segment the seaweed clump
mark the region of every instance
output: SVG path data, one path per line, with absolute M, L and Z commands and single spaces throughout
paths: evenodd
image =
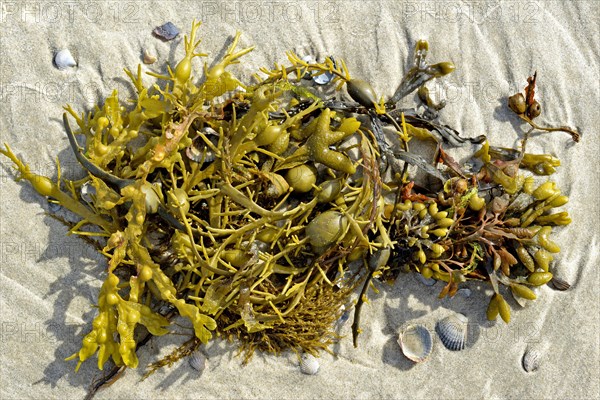
M 344 310 L 353 306 L 355 289 L 363 287 L 356 301 L 353 332 L 357 344 L 361 308 L 373 279 L 395 280 L 401 271 L 411 270 L 446 283 L 439 297 L 455 295 L 459 284 L 471 280 L 489 281 L 495 291 L 487 310 L 488 319 L 511 319 L 503 287 L 522 298 L 535 299 L 533 288 L 552 280 L 551 263 L 559 248 L 549 237 L 554 226 L 571 223 L 566 211 L 552 213 L 568 200 L 550 180 L 536 186 L 534 175 L 550 175 L 561 162 L 550 155 L 525 153 L 526 135 L 519 150 L 490 146 L 485 137 L 466 138 L 436 120 L 444 104 L 431 101 L 425 83 L 453 72 L 453 63 L 427 64 L 428 42 L 417 43 L 414 67 L 410 69 L 391 99 L 378 98 L 368 82 L 352 78 L 343 60 L 308 63 L 288 52 L 289 65 L 262 70 L 255 84 L 244 84 L 226 69 L 254 48 L 237 49 L 239 32 L 221 61 L 204 70 L 204 79 L 197 83 L 193 74 L 193 60 L 206 55 L 197 52 L 199 23 L 194 22 L 185 43 L 185 56 L 167 75 L 149 74 L 164 84 L 144 86 L 140 65 L 136 73 L 126 70 L 138 95 L 129 109 L 119 104 L 117 91 L 86 116 L 68 106 L 63 121 L 72 149 L 88 176 L 75 182 L 59 177 L 56 182 L 34 174 L 8 147 L 0 152 L 14 161 L 20 175 L 40 193 L 76 214 L 81 219 L 68 232 L 92 239 L 109 263 L 98 300 L 98 312 L 79 352 L 70 357 L 80 364 L 96 354 L 100 370 L 110 358 L 116 366 L 137 367 L 140 324 L 151 335 L 166 335 L 173 314 L 190 319 L 195 335 L 170 357 L 151 366 L 151 371 L 187 354 L 216 335 L 237 339 L 248 360 L 255 348 L 276 353 L 286 349 L 317 353 L 339 339 L 333 327 Z M 530 79 L 524 108 L 511 99 L 511 108 L 535 129 L 568 131 L 578 141 L 578 135 L 568 128 L 543 128 L 532 123 L 540 106 L 532 106 L 534 78 Z M 327 73 L 334 77 L 330 84 L 339 90 L 345 85 L 352 101 L 326 97 L 303 79 Z M 451 146 L 479 145 L 479 168 L 466 170 L 444 150 Z M 437 151 L 432 162 L 408 149 L 412 139 L 430 141 Z M 417 90 L 422 109 L 398 110 L 397 102 Z M 408 166 L 412 165 L 430 175 L 429 185 L 416 185 Z M 79 146 L 74 135 L 85 137 L 85 149 Z M 78 129 L 72 132 L 68 116 L 75 120 Z

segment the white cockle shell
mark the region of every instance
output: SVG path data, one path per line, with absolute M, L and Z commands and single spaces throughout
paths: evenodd
M 530 343 L 527 347 L 523 355 L 522 360 L 522 365 L 523 369 L 527 372 L 533 372 L 537 370 L 540 366 L 543 358 L 546 353 L 547 347 L 548 349 L 548 344 L 544 342 L 540 343 Z
M 426 361 L 431 354 L 433 349 L 433 342 L 431 334 L 425 326 L 416 324 L 412 325 L 409 325 L 400 333 L 398 342 L 404 355 L 413 362 L 418 363 Z
M 65 69 L 77 66 L 77 63 L 68 49 L 63 49 L 55 53 L 54 60 L 54 65 L 60 70 L 65 70 Z
M 320 365 L 318 359 L 309 353 L 303 353 L 301 357 L 300 364 L 300 369 L 302 373 L 309 375 L 314 375 L 318 372 Z

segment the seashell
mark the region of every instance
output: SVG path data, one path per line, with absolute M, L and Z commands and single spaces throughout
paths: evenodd
M 316 59 L 315 57 L 311 55 L 307 55 L 302 58 L 302 62 L 303 61 L 310 64 L 314 64 L 316 63 Z M 310 80 L 313 78 L 311 73 L 310 72 L 306 72 L 302 78 L 303 79 Z
M 334 75 L 330 72 L 325 72 L 325 73 L 315 76 L 312 78 L 314 82 L 320 85 L 324 85 L 330 82 L 334 77 Z
M 469 298 L 470 297 L 472 292 L 470 289 L 466 288 L 462 288 L 457 290 L 457 294 L 465 298 Z
M 189 364 L 192 368 L 196 370 L 201 374 L 205 368 L 206 366 L 206 357 L 201 351 L 197 350 L 195 351 L 189 355 Z
M 542 360 L 548 346 L 546 343 L 537 343 L 528 345 L 523 355 L 522 360 L 522 365 L 523 369 L 527 372 L 532 372 L 536 370 L 540 367 Z
M 214 151 L 209 147 L 201 136 L 197 136 L 197 137 L 193 139 L 192 145 L 186 148 L 186 156 L 191 160 L 197 162 L 212 162 L 216 157 Z M 213 129 L 209 127 L 202 128 L 202 132 L 215 147 L 217 146 L 219 138 L 219 134 Z
M 316 76 L 313 74 L 316 72 L 310 73 L 312 72 L 306 72 L 302 79 L 312 80 L 319 85 L 325 85 L 333 80 L 334 76 L 331 72 L 326 72 Z M 302 58 L 302 62 L 303 61 L 307 63 L 312 64 L 318 63 L 317 62 L 316 58 L 312 55 L 307 55 Z M 333 57 L 329 57 L 333 62 L 334 67 L 336 67 L 335 61 Z
M 96 194 L 96 190 L 94 186 L 89 182 L 86 182 L 85 184 L 81 186 L 80 191 L 80 195 L 81 199 L 88 203 L 93 203 L 93 198 Z
M 179 28 L 177 28 L 172 22 L 168 22 L 160 26 L 157 27 L 153 30 L 153 34 L 160 39 L 164 41 L 168 41 L 174 39 L 180 32 Z
M 555 276 L 554 275 L 551 281 L 553 288 L 560 291 L 564 291 L 569 289 L 571 285 L 567 282 L 567 281 Z
M 155 56 L 149 53 L 148 49 L 144 49 L 143 54 L 143 62 L 146 64 L 153 64 L 157 59 Z
M 320 365 L 317 358 L 312 355 L 313 354 L 307 353 L 303 353 L 301 357 L 300 365 L 300 369 L 302 373 L 309 375 L 314 375 L 318 372 Z
M 455 351 L 459 351 L 464 349 L 466 344 L 467 336 L 468 320 L 466 316 L 457 313 L 449 316 L 439 321 L 436 325 L 436 331 L 441 341 L 448 350 Z
M 398 341 L 403 353 L 407 358 L 416 363 L 422 362 L 428 359 L 432 352 L 433 348 L 433 341 L 430 333 L 428 329 L 422 325 L 414 324 L 416 325 L 410 325 L 401 332 Z
M 60 70 L 65 70 L 65 69 L 77 66 L 77 63 L 68 49 L 64 49 L 57 52 L 54 57 L 54 65 Z

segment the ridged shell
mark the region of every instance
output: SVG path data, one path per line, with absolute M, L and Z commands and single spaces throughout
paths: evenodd
M 399 336 L 398 342 L 404 355 L 409 359 L 417 363 L 425 361 L 431 355 L 433 348 L 433 342 L 431 334 L 427 328 L 421 325 L 416 324 L 407 326 L 401 333 Z
M 468 321 L 467 317 L 462 314 L 453 314 L 439 321 L 436 325 L 436 331 L 441 341 L 448 350 L 455 351 L 459 351 L 464 349 L 466 344 L 467 336 Z
M 68 68 L 77 66 L 77 63 L 68 49 L 64 49 L 57 52 L 54 57 L 54 65 L 60 70 L 64 70 Z
M 189 359 L 189 364 L 192 368 L 196 370 L 201 374 L 205 368 L 206 366 L 206 357 L 202 352 L 197 350 L 190 354 Z
M 564 291 L 569 289 L 571 285 L 565 280 L 560 278 L 556 276 L 554 276 L 551 281 L 552 284 L 555 290 Z
M 522 365 L 523 369 L 527 372 L 531 372 L 535 371 L 540 367 L 542 360 L 547 348 L 547 344 L 543 343 L 536 343 L 528 345 L 526 349 L 522 358 Z
M 212 149 L 209 146 L 208 147 L 202 138 L 203 137 L 197 136 L 189 147 L 186 148 L 186 156 L 191 160 L 197 162 L 211 162 L 215 160 L 215 155 Z M 219 134 L 213 129 L 209 127 L 204 127 L 202 132 L 211 142 L 215 146 L 218 144 Z
M 309 375 L 314 375 L 318 372 L 320 365 L 317 358 L 312 355 L 313 354 L 307 353 L 303 353 L 301 357 L 300 365 L 300 369 L 302 373 Z

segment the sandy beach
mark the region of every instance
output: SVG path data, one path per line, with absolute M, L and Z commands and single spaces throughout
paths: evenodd
M 553 154 L 563 162 L 552 178 L 571 200 L 565 207 L 574 222 L 555 233 L 561 251 L 554 261 L 554 273 L 572 285 L 563 293 L 544 285 L 537 300 L 523 309 L 509 298 L 513 314 L 511 324 L 487 321 L 485 311 L 492 291 L 488 284 L 469 284 L 470 296 L 437 299 L 443 285 L 425 286 L 412 274 L 401 275 L 393 286 L 377 282 L 379 291 L 364 308 L 358 349 L 352 346 L 351 320 L 339 327 L 344 338 L 320 359 L 320 370 L 314 377 L 301 374 L 295 353 L 278 356 L 258 353 L 244 366 L 235 344 L 216 339 L 206 346 L 207 367 L 201 376 L 184 360 L 141 381 L 146 365 L 162 357 L 188 337 L 176 334 L 155 338 L 139 352 L 140 368 L 128 371 L 111 386 L 97 393 L 97 399 L 165 398 L 240 399 L 378 399 L 382 398 L 445 399 L 581 399 L 600 398 L 600 208 L 599 141 L 600 113 L 600 5 L 595 1 L 497 1 L 493 2 L 439 1 L 181 1 L 174 1 L 72 2 L 0 2 L 0 143 L 6 143 L 38 173 L 56 178 L 56 157 L 60 158 L 63 176 L 74 178 L 83 174 L 71 151 L 62 124 L 63 105 L 70 104 L 79 112 L 89 110 L 118 87 L 122 101 L 133 95 L 123 68 L 136 69 L 145 48 L 157 58 L 156 64 L 143 66 L 143 71 L 159 71 L 183 56 L 183 38 L 194 18 L 202 21 L 200 48 L 209 63 L 223 55 L 237 29 L 242 32 L 240 47 L 257 46 L 230 70 L 244 82 L 260 67 L 287 62 L 285 50 L 322 59 L 330 55 L 345 60 L 352 76 L 370 81 L 377 93 L 390 98 L 411 63 L 416 40 L 429 40 L 431 61 L 452 61 L 456 66 L 454 73 L 430 85 L 431 94 L 447 99 L 439 120 L 470 137 L 486 134 L 493 145 L 515 148 L 527 127 L 506 106 L 507 97 L 525 88 L 527 77 L 537 70 L 537 96 L 544 110 L 539 123 L 574 126 L 583 134 L 579 144 L 562 132 L 533 135 L 528 142 L 528 152 Z M 83 364 L 78 373 L 65 358 L 78 351 L 96 313 L 94 309 L 107 261 L 78 237 L 66 236 L 67 228 L 46 214 L 50 205 L 27 184 L 15 182 L 12 166 L 4 156 L 0 161 L 0 399 L 84 398 L 91 382 L 101 376 L 94 357 Z M 434 351 L 427 363 L 415 364 L 402 355 L 397 340 L 399 331 L 410 322 L 424 324 L 434 335 Z M 434 333 L 435 322 L 456 311 L 468 317 L 468 348 L 458 352 L 447 351 Z M 539 370 L 527 374 L 520 363 L 527 346 L 546 348 Z M 152 29 L 170 20 L 183 31 L 175 40 L 165 43 L 152 35 Z M 53 66 L 54 52 L 68 47 L 78 65 L 62 71 Z M 184 321 L 173 331 L 189 333 Z M 197 60 L 194 71 L 200 76 L 203 65 Z

